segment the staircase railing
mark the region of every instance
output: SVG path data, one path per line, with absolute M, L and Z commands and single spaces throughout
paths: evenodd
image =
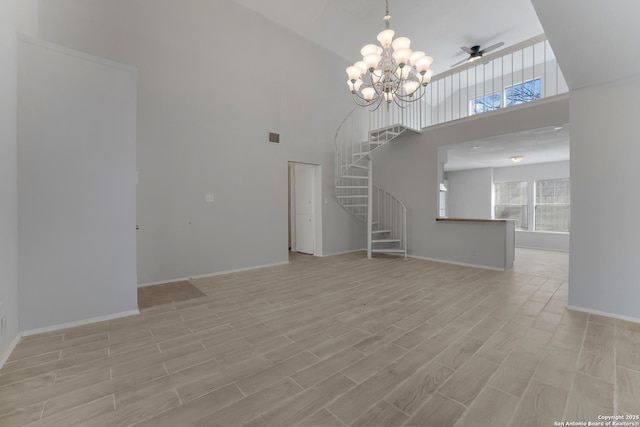
M 349 168 L 361 158 L 360 156 L 354 156 L 355 153 L 360 152 L 362 144 L 368 141 L 369 123 L 368 111 L 356 105 L 348 114 L 339 126 L 334 137 L 334 142 L 336 161 L 334 170 L 336 185 L 341 176 L 345 174 Z
M 337 129 L 334 140 L 336 157 L 336 165 L 335 172 L 336 182 L 339 177 L 344 174 L 355 164 L 364 164 L 363 159 L 372 151 L 395 138 L 405 129 L 420 131 L 422 126 L 423 108 L 423 102 L 416 102 L 407 108 L 399 108 L 395 104 L 387 105 L 382 105 L 375 111 L 371 112 L 366 108 L 356 107 L 350 112 Z
M 373 187 L 371 209 L 372 213 L 373 233 L 380 233 L 380 239 L 374 239 L 375 246 L 371 250 L 374 252 L 393 252 L 402 254 L 406 259 L 407 253 L 407 230 L 406 207 L 403 202 L 388 192 L 374 185 Z

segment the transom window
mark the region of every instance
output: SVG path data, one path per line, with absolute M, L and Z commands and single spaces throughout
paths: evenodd
M 532 101 L 541 98 L 541 82 L 539 78 L 538 79 L 532 80 L 508 87 L 505 90 L 505 106 L 511 106 L 516 105 Z
M 503 104 L 508 107 L 532 101 L 541 98 L 541 79 L 537 78 L 519 84 L 506 87 L 502 93 L 497 92 L 472 99 L 469 103 L 469 115 L 473 115 L 496 110 L 502 108 Z
M 470 110 L 469 114 L 473 115 L 495 110 L 501 108 L 501 94 L 498 92 L 474 99 L 470 103 Z
M 494 184 L 495 194 L 494 219 L 512 219 L 516 220 L 516 229 L 521 230 L 528 230 L 528 216 L 527 212 L 528 202 L 528 186 L 526 181 L 514 181 L 512 182 L 497 182 Z

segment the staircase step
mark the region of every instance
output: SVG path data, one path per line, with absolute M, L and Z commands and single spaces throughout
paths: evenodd
M 396 132 L 389 130 L 390 131 L 385 131 L 372 135 L 373 141 L 378 142 L 379 142 L 380 138 L 383 137 L 385 138 L 384 142 L 385 140 L 386 142 L 386 138 L 392 139 L 396 137 L 401 132 Z
M 389 233 L 392 231 L 390 230 L 373 230 L 372 233 Z
M 402 240 L 398 239 L 380 239 L 376 240 L 372 240 L 371 243 L 398 243 Z
M 372 249 L 371 252 L 380 253 L 405 253 L 405 250 L 403 249 Z
M 368 150 L 367 152 L 363 152 L 353 153 L 353 157 L 361 157 L 365 156 L 369 154 Z
M 366 170 L 369 170 L 369 167 L 356 164 L 353 164 L 349 167 L 353 167 Z
M 336 186 L 337 189 L 366 189 L 369 187 L 367 186 Z
M 340 199 L 358 198 L 368 198 L 368 195 L 338 195 L 337 198 Z
M 357 204 L 353 205 L 343 205 L 344 207 L 351 208 L 355 208 L 366 207 L 369 205 L 365 204 Z
M 350 179 L 364 179 L 364 180 L 368 179 L 368 176 L 349 175 L 343 175 L 339 177 L 341 178 Z

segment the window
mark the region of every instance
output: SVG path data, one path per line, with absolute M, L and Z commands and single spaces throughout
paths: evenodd
M 470 102 L 470 107 L 469 114 L 473 115 L 495 110 L 499 109 L 501 106 L 501 94 L 498 92 L 473 99 Z
M 535 231 L 545 231 L 568 232 L 570 224 L 570 179 L 562 179 L 540 180 L 535 182 Z
M 504 104 L 506 107 L 524 103 L 541 98 L 541 80 L 538 78 L 505 88 L 504 93 Z M 502 95 L 499 91 L 485 96 L 475 98 L 469 101 L 469 115 L 473 115 L 496 110 L 502 107 Z
M 540 99 L 541 95 L 541 82 L 539 78 L 516 85 L 505 88 L 505 106 L 511 106 L 533 101 L 532 100 Z
M 516 229 L 523 230 L 528 230 L 528 217 L 527 213 L 528 201 L 528 193 L 527 182 L 515 181 L 517 182 L 495 182 L 495 198 L 494 215 L 495 219 L 513 219 L 517 220 Z

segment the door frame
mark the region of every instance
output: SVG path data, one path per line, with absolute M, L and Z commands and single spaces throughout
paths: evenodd
M 296 163 L 309 165 L 314 168 L 313 181 L 313 193 L 312 197 L 313 203 L 314 246 L 313 256 L 323 256 L 322 227 L 322 207 L 323 203 L 322 186 L 322 166 L 314 163 L 290 160 L 287 164 L 288 172 L 288 210 L 289 224 L 287 233 L 289 237 L 288 244 L 292 252 L 296 252 L 296 236 L 295 232 L 296 222 L 295 197 L 295 172 L 294 168 Z

